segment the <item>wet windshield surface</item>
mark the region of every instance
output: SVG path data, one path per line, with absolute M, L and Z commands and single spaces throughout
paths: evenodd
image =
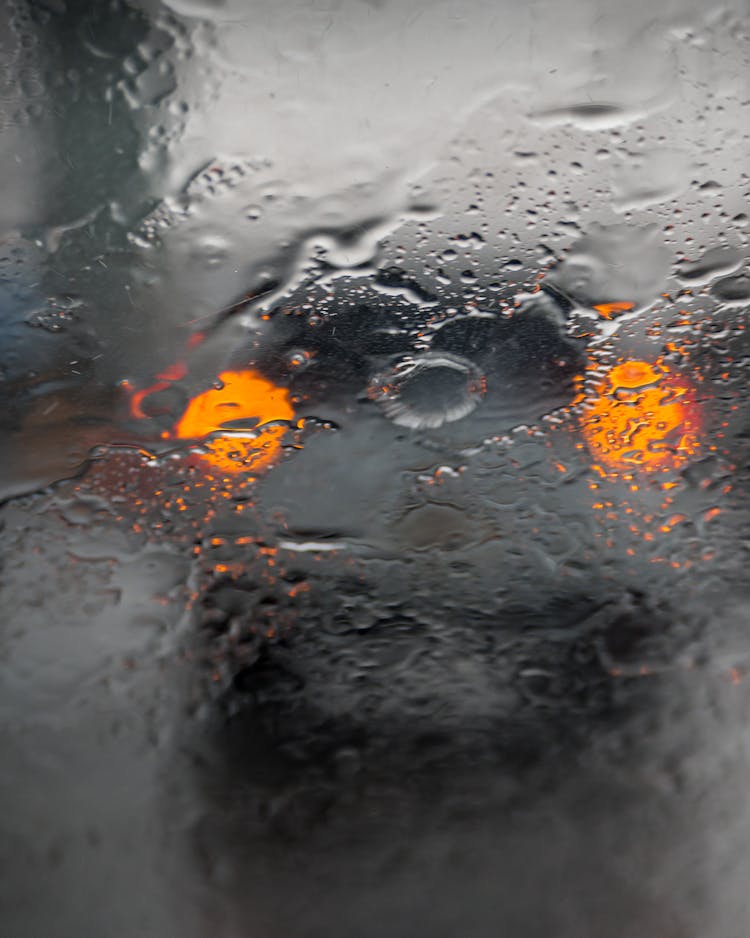
M 3 199 L 0 267 L 2 418 L 0 639 L 2 932 L 16 938 L 80 936 L 442 936 L 747 938 L 750 835 L 746 789 L 748 341 L 747 9 L 740 5 L 446 4 L 51 2 L 10 4 L 0 15 Z

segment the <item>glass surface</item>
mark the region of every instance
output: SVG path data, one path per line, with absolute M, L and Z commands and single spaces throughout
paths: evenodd
M 379 0 L 15 0 L 0 7 L 0 436 L 0 747 L 0 933 L 9 938 L 414 938 L 747 938 L 750 922 L 748 515 L 748 201 L 750 17 L 746 3 Z

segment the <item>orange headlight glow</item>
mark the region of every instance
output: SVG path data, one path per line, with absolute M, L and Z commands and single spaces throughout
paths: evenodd
M 192 399 L 171 434 L 178 439 L 206 440 L 201 457 L 213 468 L 228 474 L 264 468 L 272 463 L 279 454 L 285 426 L 263 427 L 270 422 L 290 420 L 295 414 L 287 390 L 274 384 L 253 370 L 223 372 L 217 377 L 222 386 L 209 389 Z M 225 427 L 229 422 L 256 420 L 258 429 L 233 430 Z
M 295 416 L 288 389 L 276 385 L 255 371 L 249 370 L 228 370 L 219 374 L 217 385 L 195 396 L 173 428 L 162 433 L 162 439 L 190 440 L 201 443 L 200 461 L 208 468 L 230 475 L 262 469 L 271 465 L 280 453 L 282 437 L 287 428 L 283 425 L 267 425 L 279 421 L 288 421 Z M 158 375 L 156 383 L 139 391 L 126 381 L 122 385 L 129 397 L 129 409 L 132 416 L 140 420 L 149 416 L 142 406 L 148 397 L 168 388 L 187 374 L 187 366 L 182 362 L 177 362 Z
M 665 471 L 680 467 L 700 449 L 701 415 L 693 383 L 685 376 L 673 371 L 660 359 L 653 363 L 642 361 L 624 361 L 614 366 L 595 384 L 581 395 L 581 428 L 593 459 L 605 471 L 618 474 L 630 471 Z

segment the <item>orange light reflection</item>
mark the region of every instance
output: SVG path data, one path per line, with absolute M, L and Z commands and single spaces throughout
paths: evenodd
M 635 304 L 633 302 L 617 301 L 615 302 L 600 304 L 593 307 L 603 319 L 609 320 L 613 318 L 615 314 L 629 311 L 633 309 Z

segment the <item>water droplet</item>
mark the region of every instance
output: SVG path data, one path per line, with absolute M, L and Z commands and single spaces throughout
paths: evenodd
M 202 237 L 195 246 L 192 253 L 196 261 L 207 269 L 216 268 L 222 266 L 227 260 L 229 256 L 229 244 L 223 236 L 216 234 L 210 234 Z
M 187 17 L 202 18 L 208 20 L 214 19 L 223 12 L 226 6 L 225 0 L 166 0 L 166 5 L 171 8 L 174 12 Z
M 411 356 L 403 359 L 387 372 L 379 374 L 370 385 L 369 396 L 381 404 L 385 413 L 398 425 L 419 429 L 439 427 L 446 423 L 459 420 L 473 411 L 484 393 L 485 385 L 483 375 L 470 361 L 455 355 L 444 353 L 427 353 L 418 357 Z
M 307 350 L 291 350 L 286 357 L 286 363 L 290 370 L 295 371 L 300 371 L 307 367 L 313 357 L 311 352 Z
M 708 250 L 698 261 L 683 264 L 676 274 L 684 281 L 696 284 L 705 283 L 717 276 L 724 273 L 728 273 L 737 268 L 743 259 L 739 251 L 730 247 L 719 247 Z
M 594 306 L 622 301 L 639 305 L 655 298 L 663 287 L 669 268 L 669 254 L 659 242 L 655 226 L 642 227 L 626 225 L 600 226 L 595 224 L 590 232 L 574 244 L 568 257 L 548 276 L 547 281 L 569 297 L 585 305 Z
M 600 129 L 605 129 L 617 126 L 632 118 L 630 114 L 618 106 L 606 103 L 591 103 L 586 103 L 534 112 L 529 116 L 533 121 L 545 126 L 554 126 L 570 124 L 589 130 Z
M 440 547 L 447 550 L 458 549 L 475 539 L 476 531 L 464 512 L 450 506 L 434 504 L 427 504 L 411 510 L 396 526 L 400 539 L 411 548 L 418 550 Z
M 744 274 L 740 275 L 722 278 L 714 283 L 711 288 L 711 292 L 722 301 L 729 303 L 733 303 L 744 302 L 750 300 L 750 276 Z
M 614 179 L 614 207 L 621 212 L 647 207 L 675 197 L 689 185 L 691 170 L 691 162 L 688 154 L 678 149 L 657 147 L 634 156 L 628 155 L 615 170 Z

